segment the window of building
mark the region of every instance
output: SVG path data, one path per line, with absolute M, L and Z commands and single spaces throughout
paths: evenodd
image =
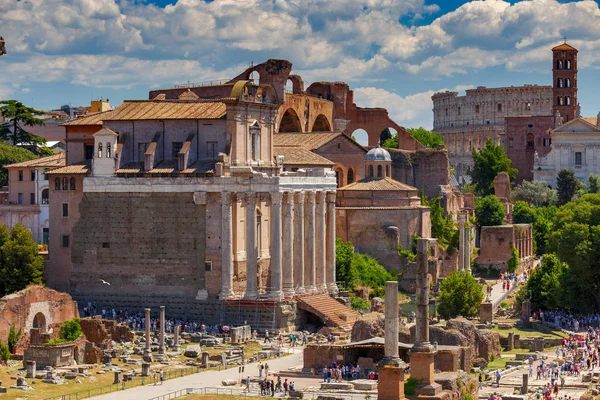
M 20 170 L 18 172 L 18 179 L 19 181 L 23 181 L 24 177 L 23 179 L 23 172 L 24 171 Z
M 68 235 L 61 235 L 61 247 L 64 248 L 69 248 L 70 242 L 70 236 Z
M 526 146 L 532 148 L 535 146 L 534 137 L 535 136 L 531 133 L 529 133 L 526 138 Z
M 386 177 L 390 177 L 389 168 L 390 167 L 386 165 Z
M 369 165 L 369 177 L 373 177 L 374 175 L 374 170 L 373 165 Z
M 557 99 L 557 105 L 564 105 L 564 100 L 562 96 L 558 96 Z
M 85 158 L 87 160 L 89 160 L 93 158 L 94 150 L 94 146 L 92 145 L 86 144 L 84 148 Z
M 217 153 L 217 146 L 218 142 L 213 141 L 211 142 L 207 142 L 206 150 L 206 154 L 207 158 L 214 159 L 216 159 L 218 154 Z
M 102 143 L 100 143 L 102 142 L 98 143 L 98 158 L 102 158 Z
M 480 112 L 480 107 L 481 106 L 477 105 L 475 107 L 475 112 L 478 113 Z
M 62 206 L 62 217 L 64 218 L 68 218 L 69 214 L 69 204 L 67 203 L 63 203 Z
M 582 164 L 582 152 L 575 152 L 575 165 L 577 166 L 581 166 Z
M 106 142 L 106 157 L 109 158 L 111 157 L 111 146 L 110 142 Z
M 70 190 L 76 190 L 76 181 L 74 177 L 71 177 L 70 180 Z
M 526 104 L 526 110 L 529 111 L 531 110 L 531 103 L 529 102 L 527 103 Z
M 69 186 L 68 188 L 68 179 L 67 177 L 63 177 L 62 182 L 62 190 L 68 190 Z
M 513 138 L 509 138 L 509 148 L 512 148 L 513 146 Z
M 467 120 L 466 125 L 469 125 L 469 121 L 468 122 Z
M 23 195 L 22 193 L 18 193 L 18 204 L 23 204 Z
M 445 115 L 447 118 L 448 114 L 448 110 L 446 107 L 445 111 Z
M 570 78 L 566 78 L 566 87 L 569 88 L 571 87 L 571 80 Z
M 102 244 L 102 248 L 108 248 L 106 249 L 110 248 L 110 242 L 103 242 Z
M 31 205 L 35 205 L 36 204 L 35 193 L 30 193 L 30 203 Z
M 377 177 L 382 177 L 383 173 L 383 169 L 381 165 L 378 165 L 377 168 Z
M 174 159 L 178 158 L 178 154 L 181 150 L 183 145 L 183 142 L 172 142 L 172 158 Z
M 31 181 L 35 181 L 36 179 L 36 174 L 35 170 L 32 170 L 31 173 Z
M 49 188 L 48 190 L 47 188 L 42 190 L 42 204 L 46 205 L 49 204 Z
M 49 241 L 49 228 L 43 228 L 42 244 L 47 245 L 48 245 Z
M 499 103 L 497 106 L 497 108 L 498 112 L 502 112 L 502 104 Z
M 347 183 L 350 184 L 354 182 L 354 172 L 352 168 L 349 168 L 347 174 Z
M 486 120 L 487 125 L 491 124 L 490 123 L 489 119 L 487 122 Z
M 341 143 L 338 143 L 337 146 L 338 149 L 341 149 Z
M 205 261 L 205 271 L 209 272 L 212 271 L 212 261 Z
M 571 69 L 571 60 L 566 60 L 566 69 L 569 70 Z
M 546 147 L 550 147 L 551 145 L 551 138 L 544 138 L 543 141 L 543 146 Z
M 571 105 L 571 100 L 570 96 L 566 96 L 565 100 L 565 104 L 567 105 Z
M 562 60 L 557 60 L 557 67 L 555 68 L 559 69 L 563 69 L 563 64 Z
M 557 86 L 558 88 L 562 88 L 563 86 L 563 80 L 562 78 L 558 78 L 557 81 Z
M 60 178 L 56 177 L 58 178 L 55 178 L 55 190 L 59 191 L 61 187 Z

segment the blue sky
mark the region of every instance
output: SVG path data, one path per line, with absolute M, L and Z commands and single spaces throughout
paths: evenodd
M 340 80 L 348 82 L 355 91 L 355 101 L 360 106 L 387 107 L 395 121 L 407 127 L 432 125 L 431 94 L 446 89 L 462 91 L 477 86 L 495 87 L 526 84 L 551 85 L 551 48 L 567 36 L 568 42 L 579 49 L 579 98 L 584 116 L 595 116 L 600 109 L 598 70 L 600 66 L 600 9 L 596 1 L 533 0 L 529 1 L 383 0 L 213 0 L 0 0 L 0 35 L 6 39 L 8 54 L 0 57 L 0 99 L 18 99 L 38 108 L 56 108 L 62 104 L 87 105 L 91 98 L 108 97 L 115 106 L 125 99 L 145 99 L 150 89 L 191 81 L 196 82 L 234 77 L 252 62 L 258 63 L 271 58 L 284 58 L 292 61 L 294 72 L 302 75 L 306 86 L 318 80 Z

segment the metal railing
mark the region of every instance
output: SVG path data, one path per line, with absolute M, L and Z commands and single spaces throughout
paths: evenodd
M 187 388 L 165 394 L 148 399 L 149 400 L 166 400 L 173 399 L 190 394 L 199 394 L 208 395 L 206 394 L 219 395 L 252 396 L 254 397 L 260 396 L 260 391 L 256 388 L 251 387 L 250 391 L 240 388 L 230 388 L 208 387 L 203 388 Z M 340 393 L 336 393 L 334 397 L 350 400 L 361 400 L 376 399 L 378 395 L 368 393 L 360 394 Z M 303 392 L 303 399 L 316 399 L 324 393 L 318 392 Z
M 188 88 L 195 87 L 212 86 L 221 85 L 226 83 L 230 81 L 230 79 L 219 79 L 217 80 L 206 81 L 198 82 L 191 82 L 189 81 L 185 83 L 181 84 L 175 84 L 174 87 L 177 88 Z

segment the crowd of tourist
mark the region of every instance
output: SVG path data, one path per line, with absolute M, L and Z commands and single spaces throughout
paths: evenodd
M 534 317 L 544 323 L 554 325 L 568 331 L 577 332 L 587 332 L 590 328 L 595 329 L 600 328 L 600 313 L 583 315 L 584 314 L 573 314 L 564 310 L 558 311 L 538 311 L 534 313 Z

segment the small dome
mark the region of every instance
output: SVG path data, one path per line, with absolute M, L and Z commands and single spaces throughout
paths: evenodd
M 378 145 L 378 146 L 368 151 L 365 157 L 366 162 L 367 161 L 391 161 L 391 157 L 388 151 Z

